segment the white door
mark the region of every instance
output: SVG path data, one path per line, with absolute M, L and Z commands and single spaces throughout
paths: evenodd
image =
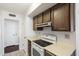
M 16 21 L 9 20 L 5 20 L 4 31 L 4 47 L 14 45 L 19 45 L 18 32 L 18 22 Z

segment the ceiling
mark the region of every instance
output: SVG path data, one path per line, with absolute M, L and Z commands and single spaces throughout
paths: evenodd
M 19 13 L 23 14 L 27 12 L 29 8 L 32 4 L 33 3 L 0 3 L 0 10 L 6 10 L 10 12 Z
M 32 10 L 34 11 L 30 13 L 29 16 L 32 17 L 33 17 L 43 12 L 49 8 L 57 4 L 58 3 L 42 3 L 34 10 Z

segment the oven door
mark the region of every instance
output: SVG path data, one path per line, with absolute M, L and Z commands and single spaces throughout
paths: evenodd
M 32 56 L 44 56 L 44 51 L 40 46 L 33 42 L 32 43 Z

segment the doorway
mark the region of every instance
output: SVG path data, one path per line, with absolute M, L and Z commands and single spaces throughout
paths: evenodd
M 18 50 L 19 50 L 19 37 L 18 39 L 19 35 L 19 22 L 14 20 L 6 19 L 5 18 L 4 25 L 4 53 L 7 53 L 12 52 Z

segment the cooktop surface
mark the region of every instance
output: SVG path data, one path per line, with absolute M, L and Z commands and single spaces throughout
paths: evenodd
M 53 44 L 53 43 L 45 41 L 46 40 L 40 40 L 42 39 L 34 41 L 35 43 L 43 47 L 45 47 L 51 44 Z

